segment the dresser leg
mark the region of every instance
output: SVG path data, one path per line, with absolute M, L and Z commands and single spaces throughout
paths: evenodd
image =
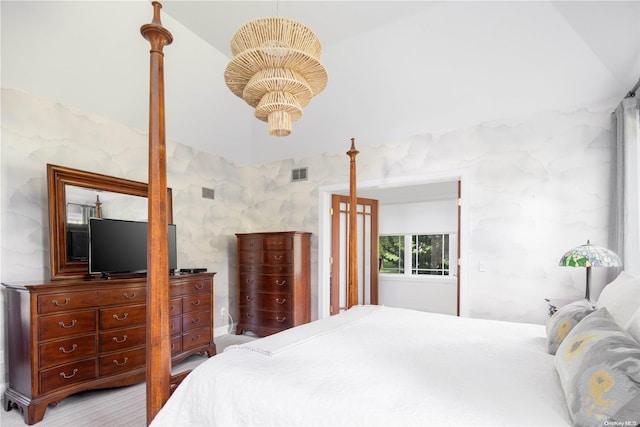
M 35 404 L 28 398 L 19 393 L 18 393 L 11 389 L 6 389 L 4 396 L 4 409 L 7 411 L 14 409 L 18 410 L 23 417 L 26 424 L 32 425 L 42 420 L 44 416 L 48 403 L 44 402 L 39 404 Z

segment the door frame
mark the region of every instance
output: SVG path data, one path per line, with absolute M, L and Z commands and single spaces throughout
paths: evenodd
M 459 245 L 460 259 L 460 264 L 458 269 L 459 281 L 458 297 L 460 301 L 459 316 L 466 317 L 470 316 L 471 298 L 467 279 L 469 275 L 468 254 L 470 187 L 467 170 L 452 170 L 438 173 L 416 176 L 389 178 L 358 182 L 358 189 L 369 189 L 410 186 L 420 184 L 426 184 L 447 181 L 460 181 L 460 189 L 462 196 L 462 202 L 460 206 L 460 241 Z M 349 181 L 338 184 L 319 186 L 318 191 L 319 202 L 318 229 L 317 313 L 319 319 L 329 317 L 331 264 L 330 265 L 331 247 L 331 219 L 330 210 L 332 206 L 331 194 L 338 193 L 349 194 Z

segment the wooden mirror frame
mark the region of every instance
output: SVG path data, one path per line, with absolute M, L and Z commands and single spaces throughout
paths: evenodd
M 47 164 L 48 204 L 49 214 L 50 266 L 52 280 L 79 278 L 85 279 L 90 277 L 88 270 L 88 262 L 82 261 L 67 261 L 67 245 L 66 184 L 91 189 L 143 197 L 148 198 L 148 184 L 130 180 L 59 166 Z M 172 212 L 172 190 L 167 187 L 167 219 L 169 224 L 173 223 Z

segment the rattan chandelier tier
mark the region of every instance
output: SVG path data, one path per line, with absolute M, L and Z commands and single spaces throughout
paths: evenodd
M 234 56 L 228 65 L 224 74 L 225 82 L 232 92 L 256 109 L 255 117 L 268 123 L 270 136 L 288 136 L 291 132 L 291 123 L 300 119 L 303 113 L 302 109 L 318 94 L 325 89 L 328 77 L 324 66 L 320 63 L 321 45 L 317 36 L 309 27 L 295 20 L 279 17 L 269 17 L 252 20 L 246 23 L 235 33 L 231 41 L 231 49 Z

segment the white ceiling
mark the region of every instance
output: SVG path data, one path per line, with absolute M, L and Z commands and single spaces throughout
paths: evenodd
M 569 109 L 583 106 L 612 105 L 623 97 L 640 78 L 640 1 L 493 1 L 163 1 L 162 22 L 175 38 L 165 49 L 166 125 L 168 138 L 241 163 L 255 164 L 328 152 L 345 152 L 355 136 L 357 148 L 409 136 L 473 125 L 483 121 L 554 109 Z M 148 43 L 140 36 L 139 27 L 151 21 L 152 7 L 148 1 L 4 1 L 0 2 L 2 47 L 2 86 L 26 91 L 112 119 L 146 133 L 148 116 Z M 250 19 L 277 14 L 301 21 L 316 31 L 323 45 L 322 61 L 329 73 L 329 86 L 308 105 L 301 120 L 294 123 L 292 135 L 284 138 L 269 137 L 266 124 L 254 118 L 252 109 L 227 89 L 222 77 L 230 56 L 228 42 L 237 28 Z

